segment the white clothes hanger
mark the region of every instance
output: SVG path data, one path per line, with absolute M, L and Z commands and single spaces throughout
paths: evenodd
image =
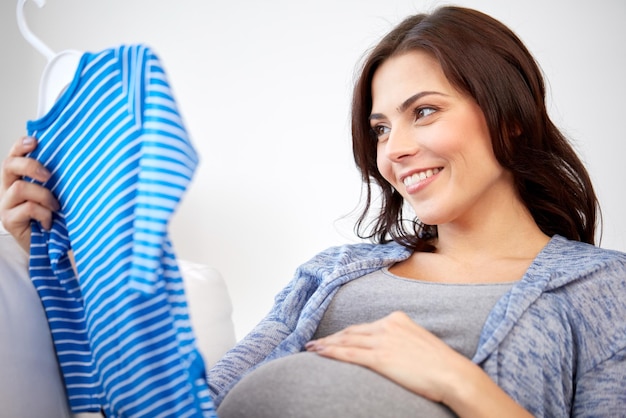
M 56 101 L 73 79 L 83 53 L 75 50 L 66 50 L 56 53 L 31 32 L 26 23 L 24 15 L 24 6 L 27 0 L 17 0 L 17 20 L 18 26 L 24 38 L 38 51 L 43 55 L 48 61 L 41 78 L 39 88 L 38 117 L 42 116 L 50 110 Z M 45 0 L 33 0 L 41 9 L 45 4 Z

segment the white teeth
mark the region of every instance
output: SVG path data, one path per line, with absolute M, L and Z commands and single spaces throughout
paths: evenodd
M 426 179 L 440 172 L 440 168 L 436 168 L 432 169 L 429 169 L 425 171 L 419 172 L 407 177 L 403 180 L 404 185 L 407 186 L 417 183 Z

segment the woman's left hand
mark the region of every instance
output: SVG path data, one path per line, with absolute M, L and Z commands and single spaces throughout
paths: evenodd
M 306 345 L 306 349 L 327 357 L 364 366 L 373 370 L 412 391 L 433 401 L 442 402 L 446 394 L 450 393 L 453 384 L 459 377 L 459 371 L 471 361 L 451 348 L 440 339 L 413 321 L 404 312 L 395 312 L 377 321 L 348 327 L 341 331 L 321 339 L 312 341 Z
M 375 322 L 351 326 L 329 336 L 306 343 L 306 349 L 334 359 L 367 367 L 415 393 L 430 400 L 446 404 L 460 417 L 533 417 L 511 398 L 476 364 L 450 347 L 439 338 L 414 322 L 409 316 L 402 312 L 395 312 Z

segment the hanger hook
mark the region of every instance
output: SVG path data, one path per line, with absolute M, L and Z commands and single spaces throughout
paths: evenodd
M 48 61 L 52 60 L 56 54 L 37 37 L 29 29 L 24 16 L 24 6 L 27 0 L 17 0 L 17 20 L 18 26 L 24 38 L 36 49 L 47 58 Z M 45 5 L 45 0 L 32 0 L 37 4 L 40 9 Z

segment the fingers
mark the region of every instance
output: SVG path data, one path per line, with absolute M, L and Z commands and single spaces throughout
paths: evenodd
M 29 177 L 42 183 L 50 180 L 51 174 L 41 163 L 34 159 L 25 156 L 37 147 L 36 139 L 29 137 L 23 137 L 13 145 L 7 158 L 2 163 L 2 186 L 0 190 L 0 211 L 6 212 L 26 202 L 32 202 L 36 205 L 26 205 L 21 212 L 27 212 L 33 215 L 40 215 L 36 219 L 41 218 L 41 210 L 59 210 L 59 204 L 48 189 L 39 185 L 23 180 L 24 177 Z M 43 208 L 37 208 L 38 204 Z
M 413 321 L 409 316 L 401 312 L 394 312 L 377 321 L 348 327 L 341 331 L 323 338 L 309 342 L 305 347 L 309 351 L 313 351 L 323 356 L 366 367 L 386 377 L 411 391 L 434 401 L 440 401 L 446 388 L 447 377 L 456 375 L 460 365 L 471 361 L 455 351 L 433 334 Z
M 402 312 L 394 312 L 376 321 L 350 326 L 336 333 L 320 339 L 311 341 L 304 346 L 307 351 L 316 352 L 321 355 L 339 360 L 377 368 L 384 365 L 393 360 L 390 357 L 397 348 L 407 340 L 407 336 L 419 339 L 429 339 L 428 331 L 417 325 L 409 316 Z
M 25 176 L 35 179 L 41 182 L 47 181 L 50 177 L 49 171 L 39 162 L 31 158 L 27 158 L 26 155 L 37 147 L 37 141 L 31 137 L 23 137 L 13 145 L 7 157 L 3 162 L 2 167 L 2 189 L 6 190 L 17 180 Z
M 5 229 L 13 235 L 27 252 L 30 245 L 30 224 L 33 219 L 39 221 L 44 228 L 51 229 L 53 216 L 52 212 L 59 210 L 59 204 L 50 191 L 39 184 L 24 180 L 24 177 L 32 178 L 42 183 L 48 181 L 52 175 L 40 162 L 26 156 L 37 147 L 37 142 L 34 138 L 24 137 L 13 145 L 7 157 L 2 164 L 2 172 L 0 188 L 0 218 Z
M 0 210 L 4 211 L 13 209 L 26 203 L 32 203 L 32 206 L 48 211 L 57 211 L 60 207 L 58 202 L 47 188 L 35 183 L 20 179 L 13 182 L 6 191 L 2 194 L 2 198 L 0 202 Z M 39 211 L 32 211 L 35 209 L 29 209 L 34 215 Z M 39 219 L 35 216 L 34 219 Z
M 308 342 L 305 346 L 306 350 L 316 352 L 329 354 L 336 348 L 353 348 L 370 349 L 374 346 L 375 339 L 371 338 L 373 334 L 367 331 L 371 324 L 362 324 L 364 325 L 351 326 L 343 330 L 324 338 Z
M 0 201 L 0 217 L 5 228 L 17 238 L 29 232 L 30 228 L 30 221 L 33 219 L 39 221 L 45 229 L 51 229 L 52 225 L 52 212 L 59 210 L 59 204 L 50 191 L 42 186 L 22 180 L 17 180 L 4 192 Z
M 59 205 L 56 199 L 52 195 L 50 191 L 42 186 L 22 180 L 16 180 L 2 195 L 0 201 L 0 218 L 4 227 L 18 242 L 21 247 L 28 253 L 30 248 L 30 234 L 31 228 L 30 224 L 33 219 L 39 221 L 44 229 L 50 230 L 52 228 L 53 216 L 53 211 L 59 210 Z
M 377 353 L 373 350 L 379 346 L 380 338 L 389 319 L 388 316 L 380 320 L 368 323 L 353 325 L 347 327 L 339 332 L 317 340 L 311 341 L 305 345 L 306 350 L 314 352 L 343 361 L 365 365 L 371 364 L 374 359 L 373 356 Z
M 2 210 L 2 222 L 5 229 L 11 233 L 16 239 L 21 240 L 30 237 L 30 221 L 35 220 L 39 221 L 44 229 L 50 230 L 52 228 L 53 216 L 52 211 L 44 207 L 33 202 L 25 202 L 8 210 Z
M 342 341 L 357 337 L 358 336 L 366 336 L 370 335 L 395 332 L 398 328 L 411 327 L 417 326 L 406 313 L 400 311 L 396 311 L 378 320 L 372 322 L 353 325 L 349 326 L 342 330 L 336 333 L 320 339 L 316 341 L 321 345 L 321 343 L 339 343 Z

